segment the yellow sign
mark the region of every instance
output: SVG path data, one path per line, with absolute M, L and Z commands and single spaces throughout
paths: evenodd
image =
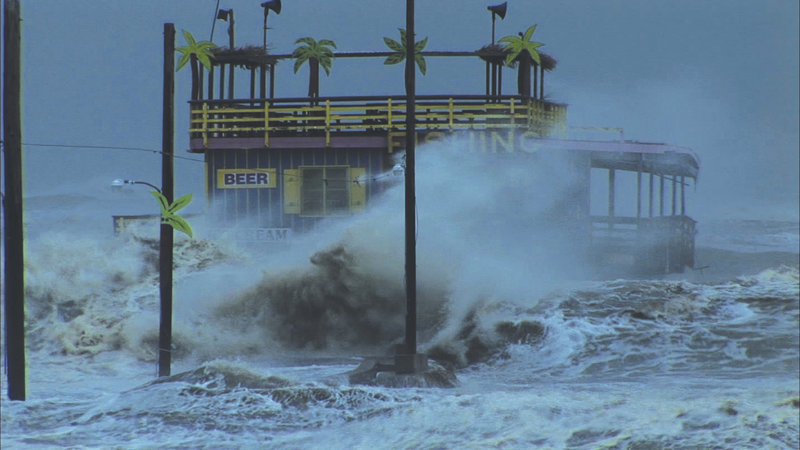
M 272 188 L 276 187 L 276 171 L 273 167 L 269 169 L 217 169 L 217 180 L 216 187 L 220 189 L 245 188 Z

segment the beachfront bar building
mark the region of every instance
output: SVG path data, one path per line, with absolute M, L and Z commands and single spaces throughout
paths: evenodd
M 275 64 L 297 62 L 299 55 L 271 55 L 261 47 L 213 49 L 208 70 L 197 63 L 190 103 L 190 152 L 204 155 L 206 192 L 210 212 L 221 225 L 246 229 L 247 239 L 273 242 L 285 240 L 319 225 L 322 221 L 364 212 L 386 184 L 374 181 L 391 172 L 404 149 L 406 96 L 319 96 L 319 59 L 306 57 L 311 73 L 307 97 L 275 98 Z M 416 96 L 416 133 L 419 144 L 440 140 L 458 133 L 467 144 L 465 151 L 480 151 L 534 161 L 539 152 L 564 152 L 582 180 L 569 189 L 569 204 L 562 212 L 587 244 L 587 255 L 600 262 L 628 260 L 632 266 L 651 272 L 675 272 L 694 265 L 695 222 L 686 215 L 686 185 L 697 177 L 699 161 L 691 150 L 664 144 L 641 143 L 622 140 L 570 140 L 566 105 L 545 99 L 544 77 L 556 68 L 555 59 L 541 52 L 537 63 L 524 51 L 518 56 L 510 94 L 503 94 L 502 68 L 509 50 L 494 44 L 475 51 L 421 52 L 422 57 L 480 58 L 482 69 L 474 76 L 485 78 L 485 91 L 462 94 L 448 92 Z M 635 191 L 635 215 L 617 215 L 618 190 Z M 390 58 L 394 52 L 329 52 L 332 58 Z M 599 174 L 608 182 L 607 198 L 597 199 L 590 195 L 590 178 Z M 617 173 L 635 173 L 635 186 L 618 186 Z M 604 214 L 592 215 L 592 202 L 604 202 Z M 234 87 L 248 86 L 240 80 L 249 80 L 249 90 L 234 93 Z

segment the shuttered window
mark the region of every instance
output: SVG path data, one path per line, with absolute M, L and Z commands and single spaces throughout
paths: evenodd
M 326 166 L 324 167 L 300 167 L 300 215 L 313 217 L 343 215 L 350 214 L 350 190 L 349 167 Z
M 298 214 L 304 217 L 319 217 L 345 215 L 363 211 L 366 205 L 366 169 L 362 168 L 343 166 L 302 166 L 297 169 L 284 169 L 284 214 Z

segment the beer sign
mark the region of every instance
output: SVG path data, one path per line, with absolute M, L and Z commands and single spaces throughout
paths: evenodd
M 249 188 L 272 188 L 276 187 L 276 171 L 274 168 L 268 169 L 217 169 L 217 188 L 222 189 Z

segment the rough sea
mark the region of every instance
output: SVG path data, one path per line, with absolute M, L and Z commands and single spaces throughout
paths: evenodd
M 320 225 L 318 232 L 294 235 L 291 243 L 238 243 L 201 215 L 190 219 L 197 233 L 193 240 L 176 233 L 172 377 L 157 378 L 158 303 L 157 224 L 145 222 L 114 237 L 110 215 L 158 211 L 144 187 L 115 193 L 104 187 L 31 196 L 26 199 L 27 401 L 8 401 L 3 362 L 2 448 L 610 448 L 615 449 L 706 448 L 799 448 L 800 305 L 797 220 L 720 218 L 698 223 L 697 271 L 645 278 L 596 276 L 571 253 L 570 238 L 541 219 L 559 198 L 556 180 L 565 176 L 556 162 L 544 161 L 534 168 L 511 161 L 496 163 L 488 176 L 480 156 L 463 157 L 457 171 L 445 152 L 422 152 L 418 161 L 419 347 L 457 375 L 455 388 L 395 388 L 349 384 L 346 374 L 366 357 L 382 355 L 402 339 L 404 320 L 402 190 L 396 182 L 365 214 Z

